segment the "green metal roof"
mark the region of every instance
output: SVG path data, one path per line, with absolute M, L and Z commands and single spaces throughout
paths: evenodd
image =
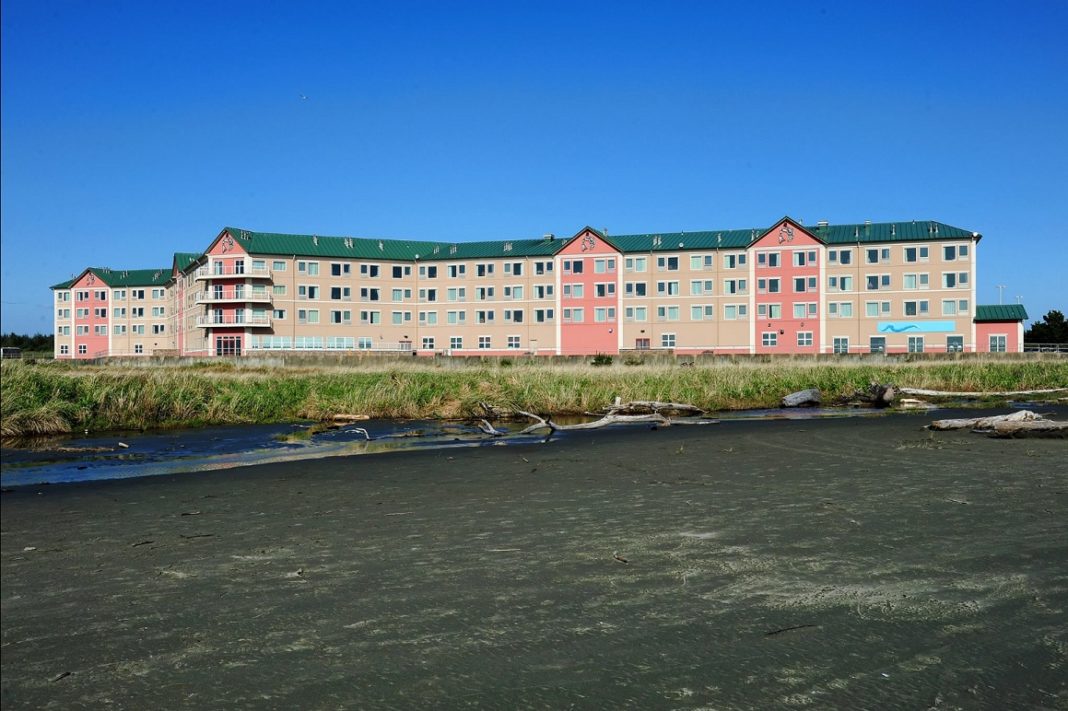
M 167 284 L 171 278 L 171 268 L 128 270 L 119 270 L 103 267 L 90 267 L 85 270 L 76 278 L 53 285 L 51 289 L 64 289 L 69 288 L 87 272 L 92 272 L 105 286 L 114 287 L 162 286 Z
M 75 280 L 71 279 L 53 285 L 49 288 L 54 290 L 59 289 L 66 289 L 70 288 L 73 284 Z
M 184 272 L 202 256 L 202 253 L 190 253 L 179 252 L 174 253 L 173 264 L 180 272 Z
M 974 322 L 983 322 L 1022 321 L 1029 318 L 1024 307 L 1020 304 L 1010 304 L 1008 305 L 977 305 Z
M 612 235 L 605 237 L 606 241 L 622 252 L 640 252 L 719 249 L 743 249 L 767 231 L 765 227 L 752 229 L 713 231 L 681 232 L 671 232 L 625 235 Z
M 562 248 L 566 240 L 532 239 L 497 241 L 445 243 L 441 242 L 304 235 L 259 232 L 228 227 L 223 230 L 233 237 L 250 255 L 294 255 L 312 257 L 391 260 L 396 261 L 470 259 L 515 256 L 551 256 Z

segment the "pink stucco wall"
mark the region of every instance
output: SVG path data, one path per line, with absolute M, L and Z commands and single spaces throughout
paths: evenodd
M 1006 352 L 1022 352 L 1022 343 L 1020 338 L 1021 324 L 1017 320 L 1008 322 L 985 322 L 976 324 L 976 352 L 990 352 L 990 335 L 1006 335 Z
M 98 353 L 107 351 L 109 342 L 107 331 L 109 323 L 107 317 L 98 317 L 95 310 L 102 308 L 110 310 L 110 288 L 90 271 L 81 277 L 71 288 L 72 325 L 74 332 L 74 341 L 72 356 L 79 359 L 93 358 Z M 89 292 L 89 299 L 80 302 L 77 298 L 78 292 Z M 88 335 L 77 335 L 78 326 L 88 326 Z M 78 317 L 78 309 L 88 309 L 88 316 Z M 103 335 L 96 335 L 96 329 L 100 325 L 105 330 Z M 78 352 L 81 345 L 85 346 L 85 354 Z M 104 299 L 98 299 L 98 292 L 103 292 Z
M 618 333 L 622 318 L 619 274 L 623 268 L 620 252 L 589 230 L 584 230 L 574 238 L 555 257 L 555 269 L 560 278 L 559 309 L 557 316 L 561 324 L 561 353 L 565 355 L 584 355 L 600 353 L 613 354 L 618 353 Z M 564 322 L 564 309 L 583 308 L 583 323 Z M 595 313 L 598 308 L 611 308 L 615 310 L 613 319 L 605 322 L 595 322 Z M 596 297 L 596 284 L 613 283 L 616 292 L 610 296 Z M 602 273 L 595 273 L 595 263 L 597 259 L 614 260 L 614 269 Z M 564 286 L 582 284 L 583 294 L 582 298 L 566 298 Z M 582 273 L 564 272 L 564 261 L 582 263 Z
M 818 353 L 820 341 L 820 294 L 823 287 L 819 265 L 823 257 L 822 244 L 797 224 L 789 221 L 782 221 L 751 246 L 749 252 L 754 271 L 752 288 L 755 294 L 755 307 L 751 316 L 755 324 L 755 347 L 757 353 Z M 780 293 L 759 293 L 759 279 L 780 279 Z M 780 304 L 782 311 L 780 318 L 759 317 L 760 304 Z M 778 267 L 760 266 L 758 255 L 778 252 L 780 262 Z M 816 304 L 815 313 L 808 313 L 802 318 L 794 318 L 794 307 L 796 303 Z M 812 346 L 798 346 L 797 332 L 812 332 Z M 763 346 L 763 332 L 777 333 L 777 345 Z M 805 278 L 807 291 L 799 293 L 794 291 L 794 278 Z M 794 252 L 802 251 L 806 257 L 804 266 L 794 266 Z M 815 279 L 814 289 L 808 290 L 810 279 Z M 815 261 L 808 260 L 809 252 L 815 252 Z

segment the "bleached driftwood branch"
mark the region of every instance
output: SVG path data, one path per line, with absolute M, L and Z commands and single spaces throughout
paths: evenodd
M 1003 397 L 1025 395 L 1031 395 L 1048 394 L 1064 392 L 1068 393 L 1068 388 L 1060 388 L 1014 391 L 969 392 L 951 391 L 943 391 L 902 387 L 898 389 L 902 394 L 936 397 L 979 398 L 990 397 Z
M 1068 422 L 1055 421 L 1042 419 L 1043 420 L 1016 422 L 1004 422 L 996 423 L 991 430 L 985 433 L 990 437 L 1001 438 L 1041 437 L 1056 438 L 1068 438 Z
M 1028 410 L 1021 410 L 1010 414 L 978 418 L 948 419 L 933 421 L 928 428 L 935 430 L 945 430 L 968 429 L 983 431 L 992 430 L 997 423 L 1017 423 L 1044 420 L 1042 416 Z

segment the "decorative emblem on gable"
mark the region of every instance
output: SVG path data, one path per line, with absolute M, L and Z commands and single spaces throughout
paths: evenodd
M 228 233 L 222 240 L 222 252 L 228 252 L 233 249 L 235 242 L 233 237 Z
M 781 244 L 785 242 L 792 242 L 794 237 L 794 231 L 792 227 L 787 224 L 783 224 L 779 231 L 778 242 Z
M 582 239 L 580 247 L 583 252 L 591 250 L 595 247 L 596 243 L 594 237 L 590 234 L 586 234 Z
M 87 277 L 87 284 L 91 286 L 95 283 L 96 279 L 94 273 L 90 272 Z

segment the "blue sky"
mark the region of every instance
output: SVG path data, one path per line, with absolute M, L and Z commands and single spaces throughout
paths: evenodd
M 785 213 L 810 223 L 934 219 L 984 234 L 978 253 L 979 302 L 998 303 L 996 284 L 1004 284 L 1006 303 L 1020 297 L 1036 319 L 1053 307 L 1066 311 L 1068 172 L 1068 2 L 1001 3 L 419 2 L 64 2 L 4 0 L 0 24 L 2 331 L 51 331 L 51 285 L 90 265 L 129 268 L 168 266 L 174 251 L 201 251 L 226 224 L 266 231 L 448 240 L 499 239 L 573 233 L 586 224 L 620 233 L 764 227 Z

